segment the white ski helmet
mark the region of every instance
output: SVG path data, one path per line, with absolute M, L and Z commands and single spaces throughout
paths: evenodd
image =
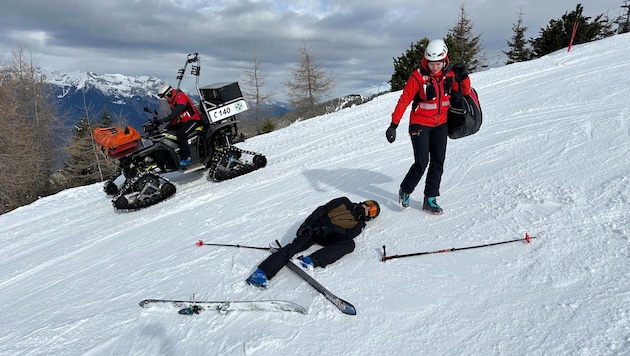
M 164 98 L 165 95 L 169 93 L 172 89 L 171 85 L 167 84 L 166 84 L 159 88 L 157 95 L 161 98 Z
M 446 59 L 448 53 L 448 49 L 445 43 L 442 39 L 435 39 L 430 41 L 425 50 L 424 57 L 427 61 L 442 61 Z

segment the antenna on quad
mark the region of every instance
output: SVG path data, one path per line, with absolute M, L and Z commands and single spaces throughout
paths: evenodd
M 199 54 L 195 52 L 187 55 L 186 61 L 183 67 L 178 70 L 176 80 L 177 78 L 177 89 L 179 89 L 182 80 L 186 71 L 186 67 L 191 63 L 195 63 L 199 62 Z M 196 64 L 197 65 L 193 64 L 191 70 L 191 74 L 199 78 L 200 72 L 200 65 Z

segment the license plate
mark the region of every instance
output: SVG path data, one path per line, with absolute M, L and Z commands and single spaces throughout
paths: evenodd
M 224 120 L 232 116 L 245 111 L 249 109 L 247 103 L 243 98 L 239 100 L 234 102 L 214 109 L 208 111 L 208 117 L 213 123 Z

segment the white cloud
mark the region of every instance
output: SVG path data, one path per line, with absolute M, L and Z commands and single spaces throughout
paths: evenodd
M 132 76 L 153 75 L 167 81 L 172 79 L 188 52 L 200 52 L 204 61 L 204 75 L 211 81 L 231 81 L 250 63 L 252 48 L 266 59 L 266 67 L 274 74 L 269 80 L 269 86 L 279 87 L 290 65 L 296 62 L 296 52 L 305 38 L 312 46 L 314 52 L 335 72 L 338 82 L 336 94 L 346 94 L 378 82 L 389 80 L 393 71 L 393 58 L 400 56 L 414 42 L 422 38 L 440 38 L 457 22 L 461 1 L 448 0 L 437 3 L 430 1 L 391 0 L 386 2 L 370 0 L 305 1 L 237 0 L 220 1 L 192 0 L 117 0 L 102 2 L 68 0 L 48 1 L 24 0 L 4 7 L 0 17 L 0 50 L 7 52 L 19 43 L 26 43 L 43 66 L 56 71 L 92 71 L 100 73 L 119 73 Z M 489 59 L 500 55 L 512 35 L 512 26 L 522 5 L 496 0 L 489 0 L 466 5 L 467 13 L 474 22 L 473 32 L 480 35 Z M 528 34 L 533 36 L 550 21 L 574 9 L 574 5 L 552 3 L 542 0 L 531 0 L 522 4 L 525 26 L 529 27 Z M 594 16 L 611 9 L 611 16 L 621 13 L 618 0 L 604 0 L 595 5 L 585 5 L 586 16 Z M 357 67 L 365 71 L 357 77 Z

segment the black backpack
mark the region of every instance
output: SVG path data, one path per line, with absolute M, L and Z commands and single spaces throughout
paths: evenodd
M 473 87 L 469 95 L 462 95 L 461 92 L 455 91 L 452 92 L 450 102 L 451 106 L 447 115 L 448 135 L 450 139 L 455 139 L 468 136 L 474 134 L 479 130 L 482 123 L 482 111 L 479 102 L 476 90 Z

